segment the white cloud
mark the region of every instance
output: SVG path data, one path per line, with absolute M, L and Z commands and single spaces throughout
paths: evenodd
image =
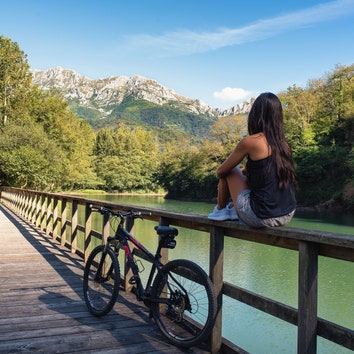
M 137 49 L 141 52 L 144 47 L 148 53 L 162 56 L 185 55 L 210 51 L 229 46 L 255 41 L 274 36 L 281 33 L 312 25 L 316 23 L 330 21 L 345 16 L 354 12 L 354 0 L 337 0 L 320 4 L 294 12 L 258 21 L 239 28 L 226 28 L 211 32 L 196 32 L 189 30 L 184 30 L 166 33 L 158 36 L 144 34 L 126 37 L 125 50 L 133 50 Z
M 223 101 L 232 102 L 238 102 L 243 101 L 250 97 L 251 97 L 251 92 L 240 88 L 225 87 L 219 92 L 214 92 L 213 96 L 218 99 Z

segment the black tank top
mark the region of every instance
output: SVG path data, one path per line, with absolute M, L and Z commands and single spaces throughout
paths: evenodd
M 264 159 L 255 161 L 248 158 L 247 165 L 247 181 L 251 192 L 250 196 L 251 200 L 251 207 L 254 212 L 259 218 L 264 219 L 286 215 L 296 209 L 296 202 L 294 190 L 291 186 L 280 190 L 275 163 L 267 170 L 268 164 L 271 164 L 272 160 L 271 156 Z

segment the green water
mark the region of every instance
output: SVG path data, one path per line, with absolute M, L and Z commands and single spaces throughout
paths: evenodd
M 224 260 L 225 260 L 224 279 L 239 286 L 297 308 L 297 286 L 298 256 L 297 252 L 235 239 L 226 238 Z M 224 297 L 223 310 L 223 336 L 253 354 L 288 353 L 297 353 L 297 327 L 254 309 L 237 301 Z M 319 257 L 319 295 L 318 312 L 319 316 L 354 330 L 354 263 Z M 206 215 L 212 210 L 213 205 L 206 203 L 187 202 L 166 200 L 162 197 L 136 196 L 90 195 L 89 199 L 98 199 L 127 204 L 188 213 Z M 354 235 L 354 218 L 351 214 L 335 213 L 297 212 L 294 218 L 288 226 Z M 170 258 L 186 258 L 194 260 L 207 270 L 208 265 L 209 237 L 206 233 L 180 228 L 176 249 L 170 252 Z M 153 229 L 155 223 L 146 221 L 136 221 L 134 233 L 149 249 L 153 250 L 156 246 L 156 240 Z M 323 354 L 341 354 L 353 352 L 318 337 L 317 352 Z

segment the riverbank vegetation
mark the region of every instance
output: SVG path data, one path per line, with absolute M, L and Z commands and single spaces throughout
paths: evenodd
M 216 168 L 246 133 L 247 116 L 220 117 L 204 136 L 189 136 L 177 131 L 156 129 L 150 130 L 142 126 L 123 123 L 96 131 L 84 120 L 77 117 L 69 108 L 63 97 L 56 92 L 45 92 L 32 85 L 30 69 L 26 57 L 17 44 L 0 35 L 0 184 L 32 189 L 56 191 L 62 190 L 97 189 L 114 192 L 160 192 L 164 190 L 170 198 L 210 200 L 216 197 L 217 181 L 215 175 Z M 354 64 L 349 66 L 337 66 L 323 77 L 310 80 L 306 87 L 291 86 L 278 94 L 284 106 L 286 135 L 293 149 L 299 186 L 297 197 L 300 204 L 313 206 L 329 202 L 350 208 L 354 206 Z

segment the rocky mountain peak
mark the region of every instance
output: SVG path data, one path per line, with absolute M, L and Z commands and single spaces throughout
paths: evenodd
M 33 84 L 38 85 L 42 90 L 58 89 L 69 102 L 74 102 L 78 105 L 91 109 L 99 111 L 101 118 L 108 117 L 114 107 L 121 104 L 128 97 L 137 100 L 145 100 L 153 103 L 159 105 L 169 104 L 170 106 L 185 110 L 195 114 L 206 114 L 213 117 L 230 115 L 240 113 L 247 113 L 252 102 L 246 102 L 226 110 L 215 109 L 207 105 L 200 100 L 188 98 L 178 94 L 172 89 L 165 87 L 156 81 L 139 75 L 127 76 L 116 76 L 94 80 L 80 74 L 72 70 L 60 67 L 56 67 L 46 70 L 32 70 L 33 76 Z

